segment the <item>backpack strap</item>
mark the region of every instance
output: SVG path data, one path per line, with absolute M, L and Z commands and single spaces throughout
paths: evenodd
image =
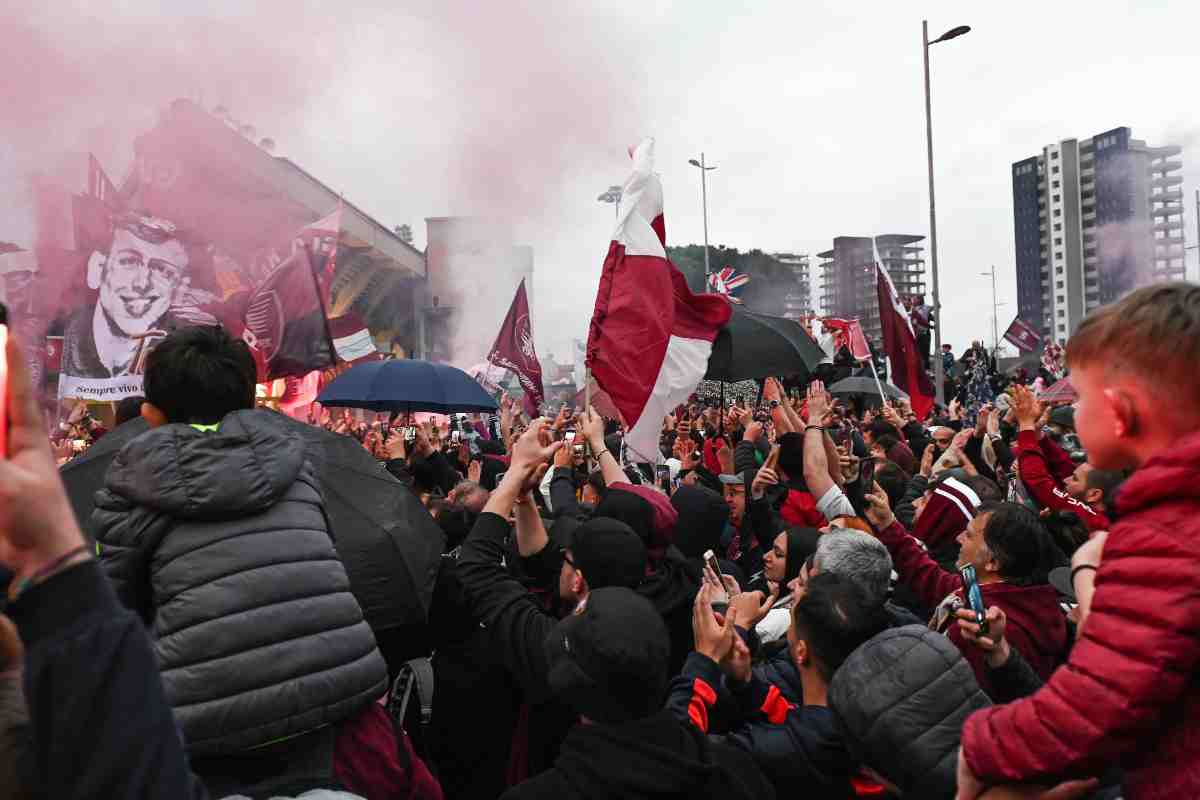
M 402 727 L 407 714 L 408 706 L 415 692 L 420 710 L 419 722 L 422 728 L 428 725 L 432 715 L 434 688 L 434 675 L 430 657 L 421 657 L 404 662 L 392 687 L 388 705 L 396 724 Z

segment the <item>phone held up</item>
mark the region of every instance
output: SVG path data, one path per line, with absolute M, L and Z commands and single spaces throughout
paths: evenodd
M 0 303 L 0 458 L 7 458 L 8 426 L 7 414 L 8 410 L 8 367 L 6 355 L 7 337 L 8 333 L 7 322 L 7 308 Z
M 714 551 L 710 549 L 705 552 L 703 556 L 704 561 L 707 567 L 717 576 L 719 581 L 722 577 L 722 573 Z M 728 609 L 728 597 L 724 596 L 722 600 L 712 602 L 713 611 L 720 614 L 725 614 Z
M 873 490 L 874 482 L 874 474 L 876 466 L 876 459 L 872 457 L 862 460 L 860 468 L 860 484 L 865 491 Z
M 986 615 L 986 608 L 983 601 L 975 570 L 973 565 L 965 565 L 960 571 L 964 584 L 964 593 L 970 607 L 974 612 L 980 628 L 980 635 L 985 636 L 988 632 L 988 625 Z
M 670 495 L 672 487 L 670 469 L 668 465 L 657 465 L 655 469 L 656 473 L 656 481 L 659 488 L 665 493 Z

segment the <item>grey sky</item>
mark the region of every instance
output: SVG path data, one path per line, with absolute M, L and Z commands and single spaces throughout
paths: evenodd
M 229 57 L 257 62 L 244 37 L 263 49 L 264 73 L 203 62 L 224 59 L 221 47 L 187 50 L 195 83 L 173 92 L 227 103 L 288 155 L 387 224 L 410 223 L 423 246 L 423 217 L 522 209 L 517 238 L 535 248 L 534 325 L 540 352 L 564 356 L 570 336 L 584 336 L 612 224 L 612 209 L 594 198 L 628 171 L 624 147 L 646 134 L 657 137 L 670 245 L 702 241 L 698 174 L 685 162 L 703 150 L 718 167 L 710 181 L 710 240 L 731 246 L 816 253 L 841 234 L 928 233 L 919 21 L 927 16 L 933 36 L 962 23 L 973 32 L 932 50 L 934 118 L 945 339 L 961 350 L 969 338 L 990 338 L 991 284 L 979 273 L 998 266 L 1002 328 L 1016 312 L 1009 164 L 1062 137 L 1085 137 L 1125 124 L 1149 144 L 1183 144 L 1187 242 L 1194 242 L 1195 218 L 1190 199 L 1200 182 L 1199 123 L 1184 87 L 1199 65 L 1194 44 L 1200 9 L 1191 2 L 1011 2 L 994 4 L 865 2 L 756 3 L 747 11 L 717 2 L 608 2 L 601 10 L 586 4 L 424 4 L 400 8 L 347 2 L 335 19 L 282 4 L 271 13 L 242 11 L 234 4 L 209 4 L 181 19 L 173 4 L 126 3 L 126 12 L 106 12 L 105 25 L 147 31 L 169 23 L 185 44 L 192 23 L 228 36 Z M 88 27 L 53 28 L 64 15 L 38 13 L 29 24 L 51 31 L 61 45 Z M 167 88 L 134 82 L 130 103 L 159 104 Z M 294 71 L 295 83 L 278 92 L 269 83 L 315 47 L 320 53 Z M 268 25 L 293 26 L 292 36 L 270 37 Z M 1189 276 L 1196 276 L 1195 253 L 1189 253 Z

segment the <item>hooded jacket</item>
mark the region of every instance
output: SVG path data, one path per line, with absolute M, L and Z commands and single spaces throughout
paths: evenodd
M 963 735 L 963 752 L 971 769 L 984 781 L 1013 781 L 1052 778 L 1062 774 L 1094 774 L 1116 761 L 1126 770 L 1124 796 L 1130 800 L 1200 797 L 1200 638 L 1196 634 L 1200 598 L 1195 564 L 1200 563 L 1200 432 L 1181 438 L 1172 449 L 1150 460 L 1126 481 L 1116 499 L 1119 518 L 1110 531 L 1095 580 L 1095 595 L 1087 621 L 1066 665 L 1057 671 L 1041 689 L 1026 699 L 975 714 L 967 721 Z
M 852 754 L 902 789 L 905 797 L 949 800 L 955 796 L 959 735 L 964 719 L 975 710 L 990 705 L 958 650 L 944 637 L 918 624 L 885 630 L 855 650 L 837 670 L 828 691 L 828 701 L 838 718 Z
M 1087 504 L 1070 496 L 1059 487 L 1059 482 L 1051 472 L 1049 454 L 1055 451 L 1062 453 L 1061 449 L 1047 438 L 1039 441 L 1036 431 L 1024 430 L 1018 434 L 1019 453 L 1018 458 L 1020 477 L 1032 498 L 1041 508 L 1074 513 L 1090 532 L 1109 529 L 1110 522 L 1104 514 L 1097 511 Z
M 1048 678 L 1064 659 L 1068 648 L 1068 635 L 1064 616 L 1058 604 L 1057 591 L 1048 584 L 1022 585 L 1000 582 L 979 585 L 985 606 L 998 605 L 1007 617 L 1006 637 L 1012 647 L 1018 650 L 1043 680 Z M 945 618 L 937 627 L 961 650 L 974 671 L 980 686 L 991 695 L 994 690 L 983 652 L 963 639 L 960 628 L 953 619 L 953 610 L 964 607 L 963 582 L 960 575 L 942 569 L 912 536 L 908 535 L 898 522 L 878 533 L 878 538 L 887 546 L 900 581 L 905 583 L 925 605 L 938 609 L 934 619 Z
M 354 596 L 328 530 L 320 489 L 304 453 L 304 441 L 293 436 L 274 412 L 248 409 L 228 414 L 215 432 L 176 423 L 152 430 L 129 442 L 111 464 L 92 519 L 99 556 L 122 601 L 141 615 L 153 640 L 165 690 L 193 757 L 230 754 L 301 734 L 349 718 L 385 692 L 387 668 Z
M 509 790 L 502 798 L 506 800 L 623 800 L 683 798 L 723 798 L 729 800 L 769 800 L 777 795 L 748 755 L 729 746 L 709 741 L 704 734 L 664 711 L 646 718 L 618 724 L 580 724 L 572 728 L 563 742 L 555 767 Z

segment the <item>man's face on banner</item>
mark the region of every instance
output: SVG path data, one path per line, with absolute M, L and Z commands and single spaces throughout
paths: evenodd
M 124 228 L 119 228 L 114 232 L 113 244 L 103 270 L 99 291 L 99 302 L 108 318 L 128 336 L 144 333 L 156 326 L 172 305 L 174 294 L 184 281 L 188 263 L 188 256 L 182 244 L 177 239 L 166 239 L 158 243 L 143 240 Z

